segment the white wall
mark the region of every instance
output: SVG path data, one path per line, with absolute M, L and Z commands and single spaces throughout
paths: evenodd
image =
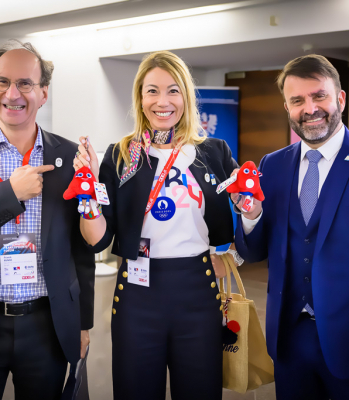
M 102 78 L 100 90 L 100 95 L 106 96 L 99 102 L 100 111 L 99 116 L 103 113 L 104 117 L 99 122 L 102 132 L 108 137 L 109 143 L 119 141 L 121 137 L 131 132 L 133 128 L 133 120 L 131 107 L 132 105 L 132 91 L 133 81 L 138 69 L 139 62 L 109 59 L 101 59 L 100 64 L 102 68 Z
M 228 67 L 224 68 L 202 69 L 196 68 L 192 68 L 191 72 L 195 82 L 197 86 L 215 86 L 220 87 L 225 85 L 225 74 L 232 71 L 232 69 Z
M 52 102 L 52 85 L 50 85 L 48 91 L 48 98 L 46 103 L 39 109 L 36 120 L 39 125 L 40 126 L 44 129 L 49 132 L 52 132 L 52 109 L 53 111 Z
M 110 143 L 115 143 L 123 136 L 131 131 L 133 126 L 133 121 L 129 113 L 131 106 L 132 83 L 138 67 L 138 63 L 129 61 L 115 60 L 99 60 L 98 53 L 98 45 L 93 34 L 80 34 L 73 37 L 67 36 L 59 36 L 48 38 L 35 38 L 32 42 L 39 50 L 45 58 L 52 60 L 55 66 L 52 84 L 52 132 L 77 142 L 79 137 L 89 135 L 96 151 L 104 151 Z M 50 104 L 46 104 L 39 112 L 38 117 L 45 107 L 49 110 Z M 43 128 L 50 129 L 45 125 L 45 121 L 41 121 Z

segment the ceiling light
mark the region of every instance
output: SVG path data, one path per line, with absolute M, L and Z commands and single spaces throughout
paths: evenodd
M 66 28 L 44 31 L 27 34 L 27 36 L 52 36 L 91 31 L 97 31 L 116 28 L 120 27 L 146 23 L 186 17 L 220 12 L 235 9 L 259 5 L 267 3 L 273 3 L 281 0 L 247 0 L 238 2 L 216 5 L 206 6 L 187 9 L 161 13 L 123 19 L 100 23 Z

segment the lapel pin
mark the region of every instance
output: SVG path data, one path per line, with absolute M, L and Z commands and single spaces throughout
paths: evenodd
M 208 173 L 206 173 L 204 177 L 206 182 L 210 182 L 210 177 Z
M 344 160 L 346 161 L 349 161 L 349 156 L 348 154 Z
M 212 185 L 216 185 L 215 175 L 214 174 L 210 174 L 211 182 Z
M 55 161 L 55 166 L 57 167 L 61 167 L 63 163 L 62 159 L 61 158 L 57 158 Z

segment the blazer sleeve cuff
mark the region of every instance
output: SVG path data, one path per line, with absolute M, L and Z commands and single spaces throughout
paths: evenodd
M 19 202 L 14 192 L 10 183 L 10 179 L 0 183 L 0 226 L 12 219 L 16 217 L 22 213 L 26 210 L 24 202 Z
M 110 244 L 112 240 L 113 236 L 113 235 L 109 230 L 107 227 L 105 234 L 104 235 L 99 242 L 92 246 L 86 242 L 85 242 L 89 249 L 91 249 L 94 253 L 98 253 L 106 249 Z

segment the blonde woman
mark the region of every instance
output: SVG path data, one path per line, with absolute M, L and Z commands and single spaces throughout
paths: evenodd
M 142 61 L 134 82 L 133 103 L 135 122 L 134 132 L 124 138 L 116 145 L 109 146 L 100 169 L 99 180 L 106 184 L 110 200 L 110 206 L 103 206 L 103 214 L 97 217 L 85 214 L 81 221 L 81 233 L 97 253 L 106 248 L 114 238 L 112 252 L 123 258 L 115 289 L 112 321 L 114 398 L 120 400 L 165 400 L 167 365 L 170 373 L 171 396 L 173 400 L 220 400 L 222 396 L 222 318 L 220 298 L 208 247 L 234 242 L 233 222 L 227 193 L 216 194 L 217 185 L 228 177 L 237 166 L 226 143 L 218 139 L 208 139 L 201 132 L 200 119 L 196 104 L 195 89 L 189 70 L 182 60 L 170 52 L 163 51 L 151 54 Z M 91 145 L 86 152 L 84 138 L 81 138 L 80 154 L 74 161 L 75 169 L 89 165 L 95 176 L 98 177 L 98 162 Z M 221 261 L 212 256 L 216 271 L 223 269 Z

